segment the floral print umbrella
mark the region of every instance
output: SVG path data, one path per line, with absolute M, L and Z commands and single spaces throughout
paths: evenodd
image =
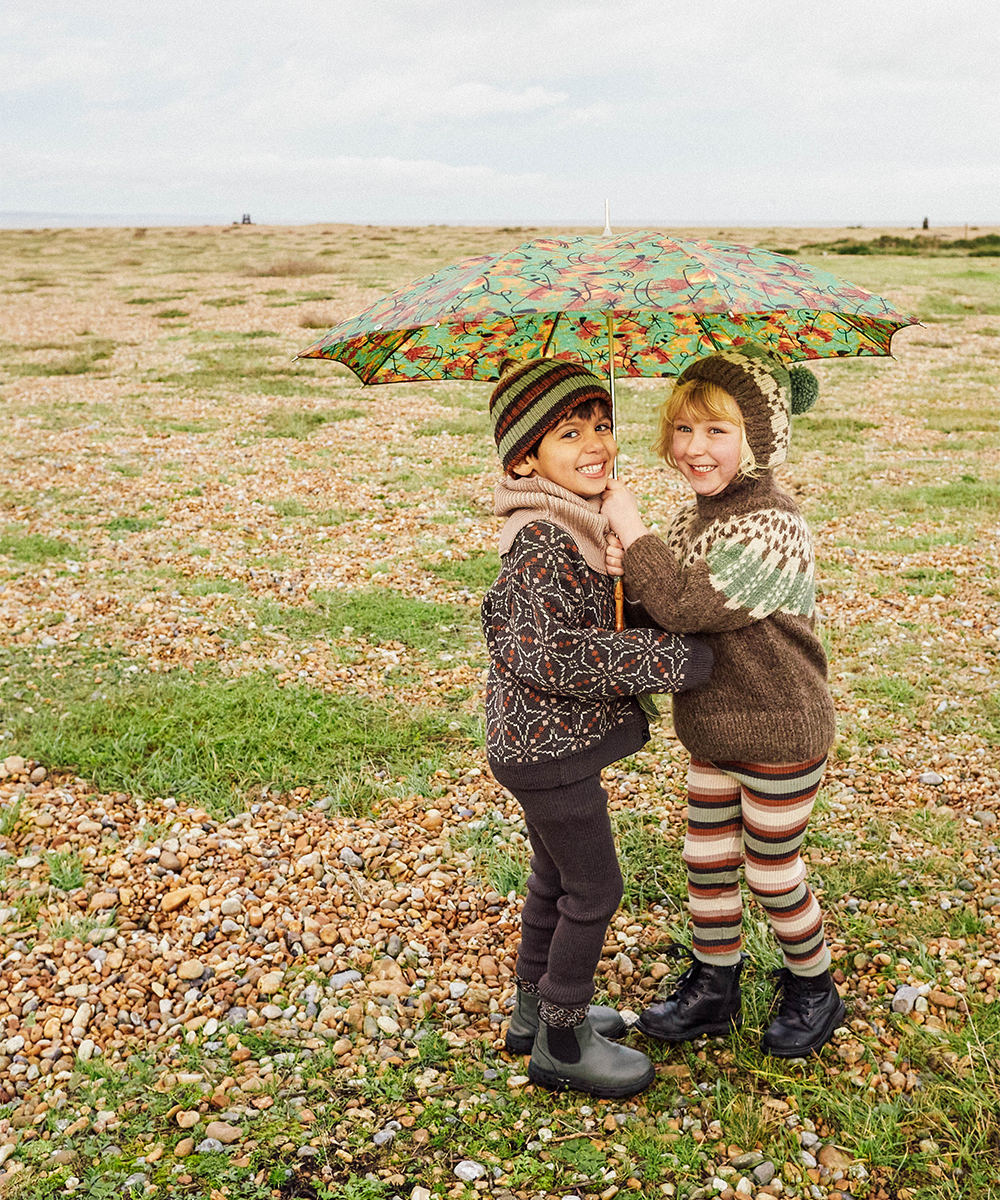
M 788 362 L 828 357 L 889 355 L 893 333 L 917 320 L 894 309 L 888 301 L 823 270 L 770 251 L 705 240 L 681 240 L 648 230 L 611 234 L 534 239 L 504 254 L 470 257 L 395 292 L 324 334 L 297 357 L 334 359 L 348 365 L 365 384 L 448 379 L 497 380 L 503 359 L 525 360 L 545 356 L 581 362 L 599 374 L 608 375 L 609 345 L 613 346 L 614 376 L 674 376 L 697 358 L 751 341 L 765 346 Z

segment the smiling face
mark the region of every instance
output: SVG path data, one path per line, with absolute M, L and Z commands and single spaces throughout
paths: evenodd
M 534 475 L 547 479 L 584 498 L 598 497 L 603 493 L 610 478 L 617 449 L 609 413 L 600 405 L 593 405 L 570 413 L 542 437 L 534 452 L 511 469 L 520 478 Z
M 722 492 L 739 473 L 744 441 L 742 424 L 734 420 L 720 419 L 698 415 L 688 409 L 683 409 L 674 417 L 671 446 L 672 456 L 678 469 L 698 496 L 714 496 Z

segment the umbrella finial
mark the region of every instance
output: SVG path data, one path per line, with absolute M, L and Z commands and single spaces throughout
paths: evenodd
M 609 200 L 606 198 L 604 203 L 605 209 L 605 227 L 603 233 L 604 236 L 611 236 L 612 232 L 610 224 L 609 205 Z

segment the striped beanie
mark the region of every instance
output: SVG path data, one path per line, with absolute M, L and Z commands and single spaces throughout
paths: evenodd
M 758 344 L 749 344 L 695 361 L 683 371 L 677 382 L 682 383 L 698 379 L 714 384 L 733 397 L 743 416 L 747 441 L 760 468 L 771 469 L 785 462 L 790 438 L 790 418 L 811 408 L 818 396 L 819 386 L 815 374 L 803 367 L 788 368 L 775 356 Z
M 611 411 L 611 397 L 600 378 L 578 363 L 548 358 L 542 358 L 515 365 L 503 373 L 490 397 L 490 414 L 499 455 L 503 466 L 508 473 L 525 458 L 541 438 L 569 412 L 581 404 L 596 402 L 603 404 Z

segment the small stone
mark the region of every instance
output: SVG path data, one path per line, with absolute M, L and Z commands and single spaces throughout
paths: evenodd
M 818 1161 L 820 1165 L 831 1170 L 845 1170 L 854 1163 L 854 1158 L 846 1151 L 832 1144 L 822 1146 L 818 1154 Z
M 897 988 L 892 1000 L 891 1007 L 894 1012 L 904 1015 L 909 1014 L 913 1009 L 919 994 L 917 988 L 909 985 L 903 985 Z
M 401 1030 L 399 1024 L 391 1017 L 386 1014 L 382 1014 L 377 1019 L 376 1023 L 379 1030 L 388 1036 L 393 1037 L 398 1036 Z
M 194 1150 L 195 1144 L 193 1138 L 187 1137 L 180 1140 L 174 1148 L 174 1155 L 179 1158 L 188 1157 Z
M 186 887 L 167 892 L 161 900 L 160 905 L 161 911 L 168 913 L 175 911 L 184 905 L 193 893 L 193 888 Z
M 267 1004 L 261 1010 L 261 1015 L 270 1020 L 277 1020 L 282 1016 L 283 1011 L 279 1006 L 272 1004 Z
M 200 1154 L 215 1153 L 220 1152 L 223 1148 L 223 1143 L 216 1138 L 206 1137 L 196 1146 L 196 1152 Z
M 451 999 L 460 999 L 468 991 L 469 985 L 461 980 L 454 980 L 449 983 L 449 995 Z
M 141 1187 L 145 1189 L 147 1178 L 143 1172 L 136 1172 L 123 1179 L 121 1186 L 124 1189 L 130 1189 L 134 1187 Z
M 373 1139 L 374 1144 L 379 1146 L 387 1144 L 391 1142 L 402 1127 L 398 1121 L 393 1120 L 388 1122 L 383 1128 L 374 1134 Z
M 177 874 L 181 869 L 181 862 L 177 855 L 170 851 L 163 850 L 158 861 L 160 866 L 166 870 Z
M 774 1163 L 768 1159 L 752 1168 L 752 1173 L 757 1183 L 762 1186 L 766 1186 L 770 1184 L 774 1178 L 776 1173 L 776 1168 Z
M 973 817 L 982 827 L 994 827 L 997 823 L 997 817 L 995 813 L 984 810 L 973 812 Z
M 935 771 L 929 770 L 918 776 L 918 783 L 929 786 L 934 786 L 939 785 L 944 782 L 943 777 Z
M 751 1151 L 739 1155 L 731 1159 L 731 1166 L 738 1170 L 746 1170 L 754 1168 L 764 1161 L 764 1155 L 758 1151 Z
M 459 1179 L 465 1182 L 472 1182 L 483 1177 L 486 1173 L 486 1166 L 472 1160 L 462 1160 L 454 1167 L 454 1175 Z
M 363 869 L 365 860 L 349 847 L 343 847 L 339 856 L 342 863 L 346 866 L 353 869 Z
M 237 1141 L 242 1135 L 242 1131 L 239 1127 L 223 1121 L 213 1121 L 208 1124 L 205 1131 L 207 1138 L 217 1140 L 221 1143 L 227 1145 Z
M 181 1129 L 190 1129 L 197 1125 L 200 1119 L 200 1114 L 195 1110 L 182 1110 L 175 1115 L 176 1122 Z
M 204 973 L 204 965 L 200 960 L 190 959 L 180 963 L 177 968 L 177 977 L 183 980 L 192 981 L 201 978 Z
M 264 974 L 259 980 L 257 985 L 258 991 L 262 994 L 269 995 L 279 991 L 283 981 L 284 973 L 280 971 L 275 971 Z
M 239 914 L 242 910 L 242 902 L 240 898 L 232 895 L 221 902 L 220 909 L 221 916 L 233 916 Z

